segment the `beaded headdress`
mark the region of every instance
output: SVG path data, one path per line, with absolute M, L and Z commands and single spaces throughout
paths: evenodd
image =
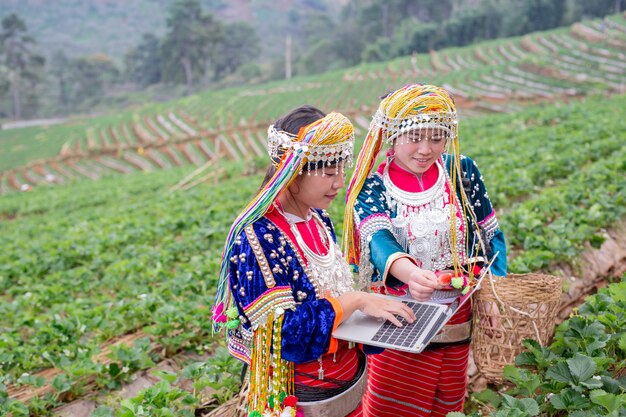
M 390 144 L 396 139 L 406 133 L 413 131 L 419 135 L 420 141 L 424 132 L 437 129 L 443 131 L 447 139 L 456 139 L 458 132 L 458 122 L 453 100 L 444 89 L 435 86 L 415 85 L 409 85 L 385 97 L 381 103 L 371 122 L 370 131 L 379 129 L 385 143 Z
M 337 171 L 340 166 L 351 166 L 353 157 L 354 137 L 353 127 L 345 117 L 338 113 L 331 113 L 321 120 L 321 126 L 316 126 L 310 130 L 308 125 L 306 135 L 302 131 L 297 135 L 277 129 L 274 124 L 268 127 L 268 151 L 273 163 L 277 167 L 285 156 L 291 153 L 296 153 L 303 159 L 303 163 L 300 167 L 300 174 L 306 165 L 308 172 L 321 168 L 324 175 L 326 167 L 335 166 Z
M 371 122 L 369 131 L 357 160 L 355 169 L 347 190 L 346 200 L 347 204 L 344 216 L 343 250 L 350 263 L 357 264 L 360 257 L 359 241 L 354 223 L 354 205 L 366 179 L 370 174 L 383 143 L 391 144 L 395 141 L 401 141 L 410 133 L 412 141 L 426 139 L 436 130 L 443 132 L 447 140 L 447 152 L 456 156 L 450 175 L 452 189 L 456 189 L 456 182 L 461 181 L 460 172 L 458 142 L 458 124 L 455 104 L 453 99 L 445 89 L 433 85 L 413 84 L 404 87 L 390 94 L 383 99 Z M 451 227 L 451 233 L 455 233 L 455 228 Z
M 268 182 L 262 187 L 254 198 L 238 216 L 234 222 L 227 237 L 223 253 L 216 297 L 216 305 L 221 305 L 225 310 L 230 306 L 231 296 L 228 284 L 229 260 L 234 242 L 246 227 L 261 218 L 267 211 L 278 195 L 289 186 L 296 177 L 306 171 L 310 176 L 312 171 L 317 176 L 319 170 L 323 176 L 327 169 L 339 170 L 340 166 L 350 166 L 353 158 L 354 128 L 348 119 L 340 113 L 333 112 L 320 119 L 302 128 L 296 136 L 276 129 L 272 124 L 268 131 L 268 151 L 277 170 Z M 213 330 L 218 330 L 216 325 Z

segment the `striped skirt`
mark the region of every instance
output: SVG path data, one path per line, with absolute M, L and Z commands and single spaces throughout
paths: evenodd
M 331 387 L 335 386 L 327 381 L 334 379 L 347 381 L 354 378 L 358 369 L 358 354 L 355 348 L 348 348 L 348 342 L 343 341 L 339 341 L 339 345 L 336 353 L 322 356 L 322 366 L 325 380 L 318 380 L 318 372 L 320 365 L 317 361 L 308 362 L 303 364 L 297 364 L 296 368 L 295 383 L 315 387 Z M 361 405 L 360 405 L 345 417 L 361 417 L 363 414 Z M 336 417 L 343 417 L 345 416 L 333 416 Z M 308 377 L 303 375 L 310 375 Z
M 463 411 L 467 381 L 467 373 L 470 344 L 465 344 L 450 346 L 425 351 L 419 354 L 397 351 L 388 349 L 380 354 L 369 356 L 368 377 L 368 386 L 362 404 L 363 416 L 370 417 L 435 416 L 443 416 L 452 411 Z M 466 303 L 458 313 L 450 320 L 450 324 L 461 323 L 468 320 L 471 312 L 470 303 Z

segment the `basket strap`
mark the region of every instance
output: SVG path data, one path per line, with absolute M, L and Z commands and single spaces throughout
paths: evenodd
M 542 342 L 540 336 L 539 331 L 535 322 L 532 318 L 531 314 L 511 306 L 508 306 L 509 309 L 519 314 L 529 317 L 537 338 L 537 340 L 540 344 Z M 490 271 L 488 271 L 489 275 L 489 281 L 494 295 L 496 299 L 500 304 L 503 309 L 505 309 L 506 305 L 499 296 L 494 285 L 493 280 L 493 276 Z

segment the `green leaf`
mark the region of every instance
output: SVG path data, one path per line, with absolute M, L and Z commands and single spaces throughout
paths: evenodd
M 175 417 L 173 411 L 164 407 L 162 407 L 159 411 L 159 416 L 162 417 Z
M 619 381 L 609 376 L 603 375 L 601 378 L 602 383 L 602 387 L 606 392 L 616 394 L 620 394 L 622 391 L 622 389 Z
M 92 413 L 90 417 L 114 417 L 114 414 L 112 409 L 108 407 L 102 406 L 104 407 L 99 407 L 95 409 Z
M 561 394 L 555 394 L 551 396 L 549 400 L 556 410 L 564 410 L 568 408 L 569 404 L 569 403 L 564 397 L 564 393 L 559 393 Z
M 51 383 L 54 389 L 59 393 L 68 391 L 71 387 L 71 383 L 70 382 L 65 374 L 60 374 L 62 375 L 58 375 L 53 378 Z
M 508 408 L 513 412 L 506 415 L 527 416 L 535 416 L 539 414 L 539 407 L 536 401 L 532 398 L 528 398 L 518 399 L 506 394 L 502 394 L 503 401 L 503 405 Z
M 9 411 L 16 417 L 28 417 L 30 416 L 30 412 L 27 406 L 21 402 L 12 402 L 10 405 Z
M 173 384 L 176 380 L 178 376 L 174 373 L 164 370 L 160 370 L 158 369 L 151 372 L 152 374 L 169 383 L 169 384 Z
M 503 400 L 500 395 L 490 389 L 486 389 L 471 395 L 478 401 L 486 404 L 490 404 L 497 408 Z
M 616 394 L 610 394 L 602 390 L 594 390 L 590 393 L 589 397 L 592 402 L 601 406 L 606 409 L 608 413 L 612 413 L 620 409 L 621 407 L 626 406 L 626 394 L 614 395 Z
M 565 362 L 560 362 L 555 365 L 549 368 L 545 374 L 546 378 L 554 380 L 558 382 L 569 384 L 572 380 L 572 376 L 570 370 L 568 366 Z
M 555 394 L 550 397 L 550 401 L 555 408 L 559 410 L 573 410 L 587 408 L 590 406 L 590 402 L 579 393 L 570 388 L 564 390 L 557 394 Z
M 518 401 L 520 402 L 522 411 L 524 411 L 530 416 L 537 416 L 539 413 L 539 407 L 537 403 L 534 399 L 530 398 L 523 398 Z
M 505 365 L 503 372 L 503 378 L 512 382 L 517 386 L 511 394 L 516 395 L 521 395 L 529 397 L 533 396 L 541 384 L 541 380 L 539 376 L 527 370 L 510 365 Z
M 596 365 L 594 361 L 590 358 L 581 354 L 577 354 L 572 358 L 566 361 L 572 377 L 578 382 L 586 381 L 591 378 L 594 374 L 596 370 Z
M 198 403 L 198 399 L 192 395 L 187 395 L 183 398 L 182 402 L 183 404 L 188 406 L 195 405 Z
M 581 381 L 580 384 L 581 385 L 589 389 L 598 388 L 602 388 L 603 384 L 601 380 L 595 378 L 591 378 L 585 381 Z
M 43 386 L 47 383 L 46 382 L 45 378 L 28 374 L 23 374 L 18 380 L 17 382 L 21 384 L 30 385 L 37 388 Z
M 119 366 L 116 362 L 113 362 L 109 364 L 108 369 L 108 373 L 113 377 L 114 377 L 118 376 L 121 372 L 121 370 Z
M 542 346 L 536 341 L 532 339 L 526 339 L 521 342 L 528 351 L 520 353 L 515 359 L 515 364 L 520 366 L 527 365 L 535 366 L 540 369 L 545 369 L 552 363 L 558 359 L 558 357 L 550 348 Z
M 537 361 L 535 355 L 531 352 L 522 352 L 515 357 L 515 365 L 520 366 L 535 366 L 537 365 Z

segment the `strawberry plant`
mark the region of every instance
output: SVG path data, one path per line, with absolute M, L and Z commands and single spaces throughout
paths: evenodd
M 548 347 L 542 347 L 536 341 L 524 340 L 525 351 L 516 357 L 516 366 L 510 365 L 504 368 L 503 378 L 512 383 L 513 387 L 500 394 L 489 389 L 473 395 L 473 401 L 477 404 L 490 407 L 489 416 L 572 416 L 576 417 L 591 416 L 606 416 L 617 417 L 626 415 L 626 377 L 624 373 L 626 366 L 626 327 L 615 328 L 611 318 L 618 317 L 623 321 L 626 314 L 626 275 L 620 283 L 616 283 L 600 290 L 598 294 L 589 297 L 572 317 L 557 327 L 553 343 Z M 482 415 L 478 410 L 468 416 Z M 611 321 L 611 326 L 604 326 L 604 321 Z M 465 416 L 461 412 L 455 416 Z

